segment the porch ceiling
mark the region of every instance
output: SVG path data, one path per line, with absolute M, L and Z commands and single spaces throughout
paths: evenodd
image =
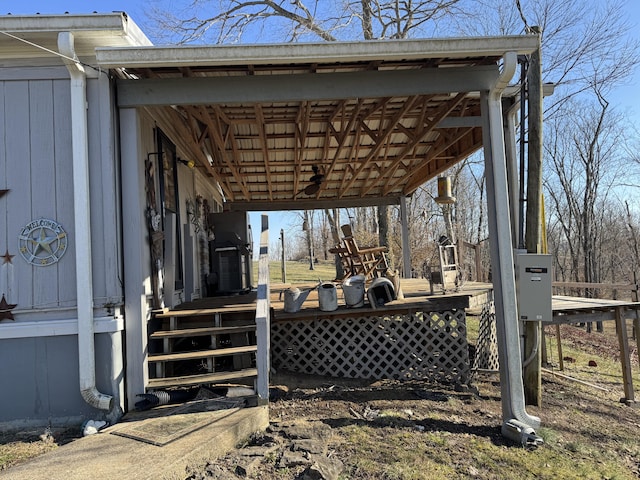
M 104 66 L 120 68 L 118 95 L 120 107 L 144 107 L 197 167 L 219 182 L 231 209 L 276 210 L 388 203 L 397 202 L 400 196 L 411 195 L 418 187 L 482 147 L 480 92 L 489 90 L 498 77 L 500 60 L 505 52 L 529 53 L 536 47 L 535 37 L 507 37 L 501 38 L 428 41 L 380 42 L 271 46 L 204 47 L 97 50 L 98 61 Z M 323 177 L 316 189 L 311 187 L 315 173 Z

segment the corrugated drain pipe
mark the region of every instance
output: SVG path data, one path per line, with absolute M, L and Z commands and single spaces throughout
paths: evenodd
M 101 410 L 111 410 L 114 402 L 113 397 L 102 393 L 97 390 L 95 382 L 95 355 L 92 272 L 90 217 L 89 170 L 86 86 L 86 74 L 75 53 L 73 33 L 69 32 L 61 32 L 58 36 L 58 49 L 70 74 L 71 118 L 74 196 L 77 299 L 79 368 L 79 381 L 81 395 L 88 404 Z

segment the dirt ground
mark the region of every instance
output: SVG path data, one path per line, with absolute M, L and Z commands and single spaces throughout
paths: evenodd
M 469 390 L 419 382 L 378 381 L 370 382 L 279 373 L 274 376 L 270 410 L 271 428 L 263 435 L 259 435 L 242 448 L 192 473 L 188 479 L 222 479 L 251 478 L 263 480 L 303 479 L 396 479 L 400 480 L 460 478 L 640 479 L 640 407 L 620 402 L 623 395 L 617 340 L 614 332 L 589 334 L 577 327 L 562 327 L 567 369 L 561 374 L 583 379 L 580 383 L 548 373 L 543 373 L 543 406 L 527 408 L 528 413 L 541 417 L 542 425 L 537 432 L 545 441 L 539 448 L 526 448 L 508 441 L 501 434 L 502 417 L 499 374 L 477 374 Z M 335 467 L 333 472 L 322 474 L 310 469 L 315 455 L 296 446 L 294 435 L 286 427 L 296 428 L 301 423 L 310 428 L 322 427 L 326 447 L 316 452 Z M 634 360 L 634 380 L 637 393 L 640 383 L 636 356 Z M 252 448 L 259 448 L 260 459 L 247 462 Z M 302 449 L 297 458 L 290 453 Z

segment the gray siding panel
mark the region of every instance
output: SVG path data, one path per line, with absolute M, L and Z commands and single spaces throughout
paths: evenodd
M 36 218 L 46 218 L 58 221 L 56 201 L 55 182 L 56 174 L 54 149 L 53 108 L 52 81 L 29 81 L 29 142 L 31 170 L 31 200 L 32 204 L 31 217 L 23 218 L 23 225 Z M 58 305 L 58 266 L 49 267 L 31 267 L 33 290 L 33 305 L 40 307 Z M 69 259 L 65 257 L 60 261 L 68 263 Z
M 37 320 L 68 318 L 75 314 L 73 307 L 76 303 L 75 242 L 70 94 L 70 83 L 59 68 L 46 80 L 25 72 L 26 81 L 19 78 L 19 69 L 0 69 L 0 189 L 10 189 L 9 193 L 0 199 L 0 256 L 7 250 L 14 256 L 12 264 L 4 264 L 0 258 L 0 284 L 9 302 L 18 304 L 15 310 L 16 322 L 0 321 L 0 401 L 0 428 L 5 424 L 44 424 L 98 417 L 103 414 L 88 405 L 79 393 L 77 336 L 57 333 L 40 337 L 2 339 L 2 327 Z M 88 108 L 94 293 L 96 306 L 123 298 L 120 283 L 120 229 L 116 224 L 119 205 L 118 178 L 109 80 L 103 76 L 88 81 Z M 20 256 L 18 235 L 25 225 L 41 216 L 61 223 L 67 233 L 69 241 L 66 253 L 58 263 L 45 267 L 32 266 Z M 118 403 L 122 404 L 124 379 L 122 333 L 96 334 L 96 379 L 99 390 L 115 396 Z
M 55 80 L 53 84 L 54 111 L 53 116 L 53 128 L 56 133 L 54 144 L 55 167 L 56 173 L 55 181 L 56 189 L 57 221 L 62 224 L 70 239 L 75 238 L 73 195 L 73 180 L 72 176 L 73 168 L 71 134 L 69 134 L 71 113 L 70 104 L 70 89 L 68 80 Z M 59 300 L 62 305 L 76 305 L 76 290 L 75 249 L 73 241 L 70 241 L 68 249 L 63 258 L 58 264 L 58 284 Z
M 118 168 L 115 147 L 115 132 L 112 105 L 112 95 L 110 81 L 106 76 L 101 74 L 98 78 L 87 80 L 87 96 L 90 107 L 88 111 L 89 158 L 90 166 L 90 188 L 94 297 L 96 306 L 100 306 L 108 302 L 118 302 L 122 301 L 121 272 L 120 231 L 117 214 L 120 201 L 118 186 Z
M 5 140 L 0 147 L 0 187 L 12 190 L 0 202 L 0 255 L 7 249 L 14 256 L 11 279 L 5 269 L 0 269 L 0 275 L 5 274 L 0 283 L 7 290 L 8 302 L 17 303 L 16 314 L 21 310 L 42 309 L 75 306 L 76 298 L 72 151 L 69 79 L 0 81 L 1 108 L 0 133 Z M 92 246 L 95 306 L 100 307 L 106 303 L 118 303 L 122 300 L 120 228 L 117 224 L 119 203 L 118 168 L 115 148 L 111 85 L 108 78 L 102 74 L 98 79 L 88 79 L 88 111 Z M 68 247 L 64 256 L 57 264 L 45 267 L 32 266 L 19 256 L 18 236 L 21 229 L 31 221 L 40 218 L 47 218 L 59 222 L 68 234 Z
M 0 396 L 0 427 L 4 424 L 12 424 L 17 420 L 34 424 L 47 425 L 50 421 L 55 424 L 69 421 L 78 422 L 85 418 L 100 418 L 102 414 L 88 405 L 82 398 L 79 389 L 77 336 L 44 337 L 6 340 L 0 340 L 0 362 L 8 368 L 0 368 L 0 384 L 2 388 Z M 122 401 L 118 382 L 122 380 L 122 370 L 114 371 L 113 365 L 121 365 L 121 361 L 112 361 L 112 353 L 121 347 L 120 333 L 113 334 L 100 334 L 96 336 L 96 381 L 102 392 L 115 394 L 117 404 Z
M 11 190 L 1 201 L 5 203 L 7 210 L 7 230 L 9 251 L 17 256 L 13 259 L 14 275 L 10 281 L 13 285 L 14 293 L 8 302 L 16 304 L 21 308 L 30 308 L 33 304 L 32 267 L 22 260 L 18 255 L 18 236 L 20 228 L 30 220 L 32 215 L 31 168 L 29 133 L 30 129 L 29 114 L 29 87 L 27 82 L 6 82 L 4 91 L 5 95 L 4 121 L 5 125 L 4 140 L 7 181 L 7 187 Z

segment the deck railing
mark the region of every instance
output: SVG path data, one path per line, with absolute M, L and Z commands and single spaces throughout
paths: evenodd
M 260 404 L 268 404 L 269 394 L 270 347 L 270 297 L 269 274 L 268 237 L 268 219 L 267 215 L 262 215 L 258 267 L 258 280 L 256 314 L 256 331 L 257 343 L 256 364 L 257 368 L 256 391 Z

